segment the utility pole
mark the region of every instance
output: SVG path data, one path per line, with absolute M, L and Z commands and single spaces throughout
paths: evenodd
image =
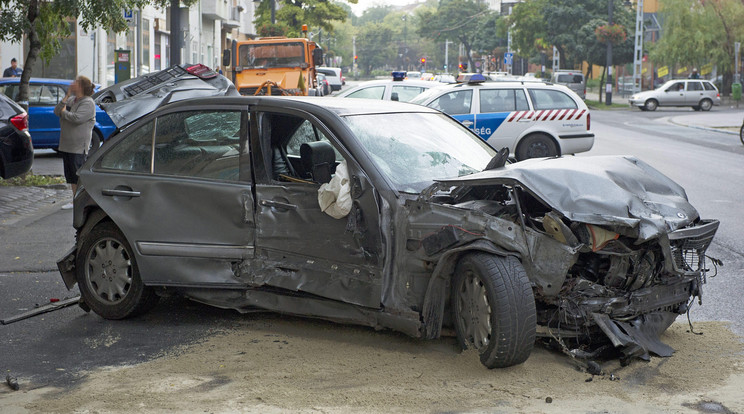
M 276 24 L 275 13 L 275 8 L 276 10 L 275 3 L 276 0 L 270 0 L 271 14 L 271 22 L 272 24 Z
M 612 104 L 612 88 L 613 84 L 612 77 L 612 44 L 611 39 L 607 39 L 607 61 L 606 65 L 607 69 L 607 78 L 605 94 L 606 99 L 605 102 L 608 107 Z M 613 25 L 613 0 L 608 0 L 608 29 Z
M 636 0 L 636 21 L 635 36 L 634 51 L 633 74 L 633 92 L 636 93 L 641 91 L 642 87 L 642 68 L 644 28 L 643 19 L 644 21 L 643 0 Z
M 353 39 L 353 66 L 354 78 L 356 79 L 358 76 L 358 65 L 356 59 L 357 55 L 356 48 L 356 36 L 353 36 L 352 41 Z
M 181 65 L 181 52 L 183 40 L 183 33 L 181 29 L 181 19 L 180 0 L 171 0 L 170 11 L 171 24 L 170 47 L 170 55 L 171 65 Z
M 448 50 L 448 46 L 450 43 L 454 43 L 455 42 L 450 42 L 447 38 L 445 41 L 445 63 L 444 68 L 446 73 L 449 73 L 449 69 Z

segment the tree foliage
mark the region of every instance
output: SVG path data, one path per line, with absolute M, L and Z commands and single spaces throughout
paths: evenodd
M 608 0 L 532 0 L 517 4 L 508 20 L 512 35 L 512 46 L 520 55 L 531 56 L 551 46 L 555 46 L 561 54 L 562 66 L 570 67 L 578 65 L 583 61 L 600 64 L 604 61 L 598 57 L 600 46 L 606 49 L 606 45 L 598 41 L 595 31 L 600 26 L 607 25 L 608 13 Z M 628 32 L 628 28 L 634 28 L 635 13 L 632 9 L 623 5 L 621 1 L 614 1 L 613 22 L 625 29 L 625 40 L 613 45 L 613 60 L 615 64 L 623 64 L 631 62 L 633 57 L 633 34 Z
M 728 92 L 734 67 L 734 42 L 744 39 L 744 6 L 740 0 L 661 0 L 662 29 L 661 38 L 651 49 L 650 56 L 653 61 L 664 64 L 691 66 L 700 66 L 707 63 L 713 63 L 724 76 L 724 90 Z
M 318 27 L 327 32 L 332 32 L 335 22 L 343 22 L 348 16 L 348 11 L 339 3 L 329 0 L 275 0 L 275 16 L 276 22 L 289 28 L 287 36 L 294 37 L 301 37 L 301 28 L 304 23 L 310 27 Z M 258 28 L 264 25 L 271 24 L 271 0 L 262 0 L 256 10 L 256 18 L 254 22 Z M 349 3 L 356 4 L 358 0 L 345 0 Z
M 393 50 L 389 47 L 393 38 L 393 30 L 381 23 L 368 23 L 360 28 L 357 36 L 358 64 L 368 76 L 373 68 L 381 66 L 393 59 Z
M 26 39 L 29 45 L 29 50 L 25 60 L 19 88 L 19 99 L 27 108 L 28 92 L 28 84 L 39 59 L 48 60 L 58 53 L 63 39 L 70 35 L 68 21 L 77 19 L 77 23 L 83 30 L 90 30 L 99 26 L 118 33 L 127 30 L 127 24 L 121 11 L 127 9 L 138 9 L 148 5 L 166 7 L 170 4 L 169 0 L 26 0 L 0 0 L 0 39 L 5 41 L 20 42 Z M 183 4 L 190 5 L 197 0 L 183 0 Z

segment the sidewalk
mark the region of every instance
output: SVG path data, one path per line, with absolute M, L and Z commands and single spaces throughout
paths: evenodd
M 740 129 L 744 120 L 744 111 L 734 112 L 693 112 L 689 114 L 679 115 L 673 116 L 668 118 L 668 122 L 678 125 L 705 130 L 735 135 L 739 135 Z
M 64 204 L 70 201 L 73 196 L 67 185 L 56 185 L 47 187 L 5 186 L 0 186 L 0 227 L 9 226 L 30 216 L 42 209 L 59 208 Z
M 618 93 L 612 93 L 612 103 L 617 104 L 628 105 L 628 101 L 629 97 L 624 97 Z M 593 91 L 587 90 L 586 95 L 586 99 L 595 101 L 599 101 L 599 93 Z M 603 105 L 605 100 L 605 95 L 603 92 L 602 96 L 603 100 Z

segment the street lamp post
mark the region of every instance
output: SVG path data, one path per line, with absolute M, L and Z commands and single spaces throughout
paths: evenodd
M 606 105 L 610 106 L 612 102 L 612 88 L 613 84 L 612 77 L 612 42 L 607 38 L 607 60 L 606 64 L 607 70 L 607 78 L 605 94 L 606 96 Z M 608 0 L 608 27 L 611 27 L 613 23 L 613 0 Z
M 272 24 L 276 24 L 275 13 L 275 0 L 270 0 L 271 16 L 271 22 Z

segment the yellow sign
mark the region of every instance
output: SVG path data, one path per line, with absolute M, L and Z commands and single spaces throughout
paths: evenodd
M 711 63 L 709 63 L 702 66 L 700 72 L 701 75 L 705 75 L 711 73 L 713 69 L 713 64 Z
M 664 77 L 668 75 L 669 73 L 669 69 L 667 66 L 663 66 L 658 68 L 657 73 L 658 77 Z
M 682 67 L 677 70 L 677 73 L 678 75 L 683 73 L 687 71 L 687 67 Z
M 645 67 L 643 68 L 642 69 L 642 74 L 646 74 L 647 70 L 647 68 Z

